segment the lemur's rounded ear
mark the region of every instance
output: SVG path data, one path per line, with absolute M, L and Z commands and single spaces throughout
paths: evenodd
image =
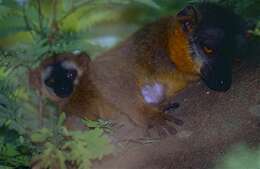
M 74 54 L 77 56 L 75 57 L 78 64 L 82 67 L 83 67 L 87 68 L 89 63 L 90 61 L 91 63 L 91 59 L 89 55 L 85 52 L 80 52 L 82 53 Z
M 199 21 L 199 13 L 195 7 L 191 5 L 189 5 L 185 7 L 176 14 L 176 16 L 177 20 L 181 23 L 183 31 L 188 32 L 192 32 L 194 28 L 194 27 Z

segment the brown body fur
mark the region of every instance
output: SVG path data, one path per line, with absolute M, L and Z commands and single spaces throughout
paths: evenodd
M 159 142 L 155 141 L 149 144 L 139 144 L 135 142 L 131 143 L 127 142 L 121 146 L 121 152 L 112 158 L 109 158 L 96 165 L 95 169 L 185 169 L 213 169 L 220 158 L 232 149 L 232 146 L 239 144 L 247 144 L 252 148 L 259 147 L 260 137 L 260 129 L 259 125 L 260 121 L 259 115 L 260 111 L 259 107 L 260 103 L 259 86 L 260 65 L 258 61 L 258 65 L 254 64 L 236 65 L 240 67 L 234 74 L 234 80 L 232 88 L 226 94 L 214 92 L 207 93 L 207 89 L 205 85 L 194 85 L 182 92 L 172 99 L 174 101 L 180 101 L 183 103 L 176 113 L 177 117 L 182 118 L 185 122 L 183 126 L 177 129 L 179 133 Z M 121 131 L 117 136 L 120 141 L 126 132 Z M 127 130 L 125 128 L 121 130 Z
M 181 41 L 178 43 L 183 43 L 181 49 L 179 45 L 171 45 L 171 41 L 174 39 L 187 38 L 184 34 L 179 36 L 180 29 L 178 24 L 174 17 L 170 17 L 161 20 L 158 22 L 148 25 L 139 31 L 115 48 L 97 57 L 90 65 L 90 75 L 95 85 L 101 93 L 103 98 L 107 100 L 136 123 L 142 126 L 147 125 L 151 119 L 162 120 L 164 119 L 164 113 L 157 107 L 161 106 L 152 106 L 145 103 L 140 91 L 142 86 L 156 82 L 164 85 L 166 90 L 165 92 L 166 100 L 168 96 L 172 96 L 185 87 L 191 82 L 198 79 L 198 76 L 195 70 L 191 69 L 189 61 L 188 46 L 187 41 Z M 175 63 L 175 59 L 171 54 L 171 50 L 175 50 L 176 58 L 177 59 L 183 57 L 187 60 L 182 60 L 181 65 Z M 174 32 L 177 28 L 179 33 Z M 178 69 L 178 67 L 182 67 L 184 69 Z

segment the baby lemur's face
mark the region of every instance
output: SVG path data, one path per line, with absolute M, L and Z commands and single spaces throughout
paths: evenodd
M 87 70 L 90 59 L 88 55 L 84 53 L 78 55 L 70 53 L 60 53 L 62 54 L 57 54 L 52 57 L 45 59 L 38 68 L 34 69 L 29 72 L 29 78 L 31 86 L 39 91 L 53 101 L 60 102 L 64 101 L 71 96 L 75 89 L 75 87 L 79 82 L 81 76 L 82 76 L 83 72 Z
M 231 59 L 233 56 L 235 51 L 236 37 L 243 32 L 239 30 L 241 27 L 241 22 L 239 18 L 234 14 L 230 11 L 214 4 L 209 3 L 203 3 L 196 6 L 188 6 L 181 11 L 177 15 L 177 19 L 179 16 L 182 28 L 187 34 L 189 41 L 190 51 L 192 59 L 199 68 L 199 73 L 201 77 L 209 88 L 219 91 L 225 91 L 229 89 L 231 85 L 232 80 L 231 69 Z
M 46 67 L 44 71 L 43 71 L 41 75 L 42 81 L 46 87 L 49 93 L 51 93 L 61 98 L 65 98 L 71 95 L 73 91 L 74 87 L 78 82 L 78 77 L 79 73 L 76 64 L 71 61 L 67 60 L 60 60 Z

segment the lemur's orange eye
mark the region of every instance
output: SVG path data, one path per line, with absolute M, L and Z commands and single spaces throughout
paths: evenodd
M 212 54 L 214 52 L 213 49 L 206 46 L 204 46 L 203 49 L 206 54 Z

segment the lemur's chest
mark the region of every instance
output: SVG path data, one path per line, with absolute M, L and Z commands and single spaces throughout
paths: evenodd
M 190 83 L 199 79 L 199 77 L 195 75 L 186 74 L 176 70 L 175 71 L 169 72 L 165 72 L 157 73 L 156 75 L 152 75 L 148 77 L 145 77 L 139 80 L 140 93 L 146 103 L 151 104 L 159 104 L 164 100 L 175 95 L 180 91 L 187 87 Z

